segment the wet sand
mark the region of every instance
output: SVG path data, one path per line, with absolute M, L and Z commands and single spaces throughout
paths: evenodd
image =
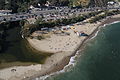
M 4 80 L 22 80 L 22 79 L 26 80 L 33 79 L 39 76 L 39 77 L 44 75 L 52 73 L 60 70 L 64 68 L 64 66 L 68 64 L 71 57 L 75 55 L 76 51 L 81 48 L 82 48 L 83 44 L 96 33 L 97 30 L 98 32 L 99 27 L 105 25 L 103 24 L 108 24 L 115 21 L 119 21 L 120 19 L 120 14 L 118 15 L 112 16 L 112 18 L 102 20 L 102 22 L 98 22 L 97 24 L 95 23 L 91 24 L 87 23 L 83 25 L 74 25 L 75 29 L 79 31 L 83 31 L 91 36 L 87 37 L 81 37 L 75 36 L 77 35 L 73 33 L 73 30 L 68 31 L 73 35 L 69 36 L 60 36 L 52 35 L 51 39 L 50 37 L 48 42 L 48 40 L 43 41 L 45 40 L 40 41 L 35 39 L 28 39 L 29 42 L 31 46 L 37 50 L 43 50 L 41 51 L 51 52 L 55 53 L 55 54 L 48 58 L 45 62 L 45 64 L 34 65 L 30 66 L 18 66 L 4 69 L 0 70 L 0 78 Z M 56 48 L 51 49 L 50 47 L 46 47 L 46 45 L 49 46 L 47 45 L 54 47 Z M 62 38 L 63 41 L 59 42 L 59 40 Z M 76 41 L 75 43 L 71 43 L 75 41 Z M 64 42 L 68 42 L 68 43 L 64 43 Z M 64 46 L 66 47 L 64 50 Z M 70 45 L 65 45 L 67 44 L 70 43 L 68 44 Z M 71 38 L 70 40 L 68 39 Z M 60 44 L 61 46 L 58 45 Z M 58 48 L 60 49 L 55 49 Z M 10 71 L 13 70 L 12 72 Z M 37 47 L 36 45 L 37 43 Z M 54 42 L 51 42 L 52 41 Z

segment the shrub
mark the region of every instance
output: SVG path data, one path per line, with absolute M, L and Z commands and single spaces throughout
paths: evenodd
M 40 35 L 36 37 L 38 38 L 36 39 L 41 40 L 46 38 L 42 35 Z

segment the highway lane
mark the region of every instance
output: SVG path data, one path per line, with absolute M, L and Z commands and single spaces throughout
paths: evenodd
M 20 13 L 8 15 L 0 16 L 0 21 L 15 21 L 27 19 L 32 18 L 36 18 L 40 17 L 44 19 L 45 20 L 54 19 L 59 19 L 66 16 L 66 15 L 73 14 L 83 14 L 88 12 L 92 12 L 102 10 L 114 10 L 119 9 L 120 11 L 120 8 L 118 7 L 113 7 L 109 8 L 103 7 L 104 8 L 97 7 L 95 8 L 90 8 L 78 9 L 74 8 L 76 9 L 65 8 L 61 9 L 56 9 L 55 11 L 55 9 L 40 11 L 42 10 L 36 11 L 31 11 L 28 13 Z M 57 18 L 56 17 L 57 15 Z

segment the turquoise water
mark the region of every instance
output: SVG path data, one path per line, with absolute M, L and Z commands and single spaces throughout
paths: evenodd
M 77 60 L 77 64 L 76 65 L 71 71 L 49 78 L 49 80 L 120 80 L 120 23 L 116 23 L 116 24 L 109 25 L 106 27 L 102 28 L 100 32 L 98 33 L 97 37 L 92 40 L 88 43 L 87 44 L 84 51 L 82 52 L 81 57 Z

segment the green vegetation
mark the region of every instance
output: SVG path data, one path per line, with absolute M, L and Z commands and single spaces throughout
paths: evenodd
M 36 31 L 38 26 L 37 24 L 25 24 L 22 29 L 21 32 L 25 37 L 29 37 L 32 31 Z
M 112 11 L 105 11 L 104 14 L 98 15 L 95 17 L 89 20 L 90 23 L 93 23 L 98 21 L 108 16 L 111 16 L 116 14 L 120 14 L 120 11 L 118 10 L 114 10 Z
M 89 6 L 96 6 L 100 7 L 107 6 L 107 2 L 112 1 L 116 1 L 114 0 L 90 0 Z
M 28 0 L 0 0 L 0 9 L 4 9 L 13 10 L 13 12 L 19 12 L 20 10 L 23 11 L 24 11 L 28 8 L 26 6 L 28 2 Z
M 87 19 L 91 17 L 94 17 L 90 19 L 89 22 L 92 23 L 93 23 L 102 19 L 108 16 L 115 15 L 115 14 L 119 14 L 120 12 L 119 10 L 114 10 L 112 11 L 105 11 L 93 12 L 81 15 L 79 15 L 79 16 L 66 19 L 61 19 L 53 21 L 44 22 L 46 21 L 44 21 L 40 18 L 37 20 L 35 24 L 28 24 L 24 25 L 23 34 L 24 32 L 25 37 L 29 37 L 31 34 L 32 33 L 37 30 L 39 30 L 44 27 L 48 27 L 51 28 L 57 26 L 65 25 L 72 24 L 78 22 L 80 22 Z M 41 41 L 41 36 L 40 39 Z
M 69 0 L 70 2 L 70 6 L 77 6 L 84 7 L 88 6 L 88 5 L 90 1 L 91 0 Z
M 40 40 L 45 39 L 45 37 L 41 35 L 36 37 L 38 38 L 36 39 Z
M 16 21 L 14 22 L 4 22 L 0 24 L 0 68 L 10 67 L 13 66 L 17 66 L 18 64 L 21 65 L 29 65 L 34 63 L 34 64 L 38 63 L 42 63 L 40 64 L 44 63 L 45 59 L 50 56 L 52 55 L 52 53 L 40 52 L 35 50 L 28 44 L 27 40 L 23 40 L 23 38 L 21 41 L 21 37 L 19 36 L 21 36 L 19 32 L 20 32 L 20 28 L 21 26 L 19 25 L 24 25 L 24 21 L 18 22 L 20 21 Z M 11 64 L 13 65 L 10 65 Z
M 0 11 L 1 9 L 12 10 L 14 12 L 24 12 L 28 10 L 30 6 L 31 5 L 32 5 L 36 7 L 39 6 L 36 4 L 41 3 L 39 4 L 43 5 L 47 2 L 45 1 L 49 1 L 52 5 L 56 5 L 62 3 L 60 4 L 68 5 L 69 4 L 69 0 L 59 0 L 61 1 L 57 0 L 58 1 L 54 0 L 0 0 Z
M 61 19 L 55 20 L 51 21 L 53 20 L 46 22 L 44 21 L 40 18 L 37 20 L 35 24 L 25 24 L 23 27 L 22 33 L 24 34 L 24 37 L 29 37 L 31 33 L 32 33 L 37 30 L 39 30 L 44 27 L 48 27 L 51 28 L 57 26 L 66 25 L 78 22 L 80 22 L 86 19 L 101 13 L 102 12 L 104 11 L 100 11 L 98 12 L 93 12 L 81 15 L 77 16 L 78 17 L 74 17 L 67 19 Z
M 4 50 L 5 42 L 6 39 L 5 39 L 7 35 L 6 33 L 6 29 L 7 30 L 11 28 L 15 27 L 15 25 L 19 26 L 19 21 L 15 21 L 17 22 L 6 22 L 0 23 L 0 52 L 2 52 Z
M 0 0 L 0 10 L 3 9 L 12 10 L 14 12 L 27 12 L 31 4 L 32 5 L 36 7 L 38 7 L 38 3 L 41 3 L 39 4 L 43 5 L 47 2 L 45 1 L 49 1 L 51 4 L 52 5 L 57 5 L 66 6 L 64 5 L 69 6 L 76 7 L 77 6 L 81 7 L 96 6 L 105 6 L 106 5 L 108 1 L 112 1 L 110 0 Z

